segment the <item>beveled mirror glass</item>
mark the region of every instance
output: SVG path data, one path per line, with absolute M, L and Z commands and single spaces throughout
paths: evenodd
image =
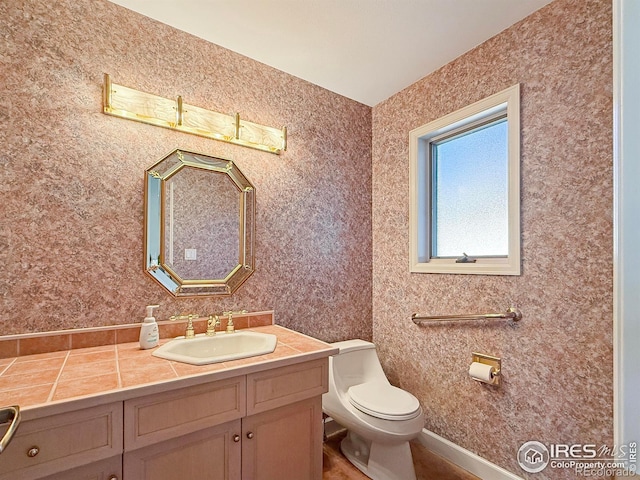
M 255 190 L 253 186 L 232 161 L 181 150 L 176 150 L 146 170 L 145 205 L 145 269 L 148 274 L 175 296 L 214 295 L 230 295 L 254 272 L 253 242 L 254 236 Z

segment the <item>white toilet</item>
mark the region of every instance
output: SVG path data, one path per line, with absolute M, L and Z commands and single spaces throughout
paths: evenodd
M 361 340 L 350 340 L 331 344 L 339 349 L 339 353 L 329 358 L 329 391 L 323 395 L 322 403 L 324 412 L 349 431 L 341 445 L 341 451 L 356 467 L 373 480 L 416 480 L 409 441 L 417 436 L 424 426 L 424 415 L 417 399 L 413 395 L 390 384 L 380 364 L 374 344 Z

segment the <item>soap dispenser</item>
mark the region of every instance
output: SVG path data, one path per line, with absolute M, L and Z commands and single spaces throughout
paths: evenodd
M 148 305 L 146 308 L 146 317 L 145 317 L 141 327 L 139 340 L 141 349 L 149 349 L 155 347 L 159 344 L 159 335 L 158 326 L 155 318 L 153 314 L 154 309 L 159 307 L 159 305 Z

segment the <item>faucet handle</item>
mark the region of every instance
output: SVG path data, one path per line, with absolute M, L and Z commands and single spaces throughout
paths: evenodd
M 228 316 L 226 331 L 226 333 L 233 333 L 235 332 L 235 328 L 233 322 L 233 315 L 236 314 L 244 314 L 248 313 L 247 310 L 240 310 L 236 311 L 230 310 L 231 311 L 227 311 L 223 312 L 223 315 Z
M 169 317 L 171 321 L 187 319 L 187 325 L 185 333 L 185 338 L 189 339 L 195 337 L 195 331 L 193 325 L 193 320 L 198 318 L 201 316 L 198 314 L 189 314 L 185 315 L 174 315 Z
M 200 316 L 196 314 L 191 314 L 193 315 L 188 315 L 187 321 L 187 325 L 185 333 L 185 338 L 187 339 L 194 338 L 195 336 L 195 332 L 193 324 L 193 319 L 196 319 Z
M 233 322 L 233 318 L 234 311 L 226 311 L 228 312 L 223 312 L 223 315 L 227 315 L 228 316 L 226 329 L 226 333 L 233 333 L 235 332 L 235 328 Z

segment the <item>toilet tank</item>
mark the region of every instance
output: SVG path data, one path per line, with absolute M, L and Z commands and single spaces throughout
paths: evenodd
M 377 356 L 375 344 L 357 339 L 333 343 L 332 346 L 339 348 L 339 353 L 333 356 L 329 357 L 330 367 L 330 374 L 335 382 L 338 389 L 342 391 L 346 391 L 351 386 L 374 380 L 389 382 L 388 381 Z

